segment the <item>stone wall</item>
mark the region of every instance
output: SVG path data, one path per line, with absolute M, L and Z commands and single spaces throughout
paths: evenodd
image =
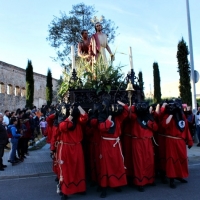
M 26 89 L 25 88 L 26 84 L 26 80 L 25 79 L 26 73 L 25 69 L 20 68 L 13 65 L 8 64 L 4 62 L 0 61 L 0 112 L 3 112 L 8 109 L 9 111 L 13 111 L 17 109 L 18 108 L 24 108 L 26 103 L 25 97 L 26 93 Z M 45 98 L 46 92 L 45 93 L 46 87 L 46 76 L 36 73 L 34 73 L 34 104 L 36 107 L 40 107 L 45 104 L 46 104 L 46 96 Z M 57 80 L 53 78 L 52 84 L 53 82 L 53 91 L 57 91 Z M 56 97 L 53 98 L 53 103 L 56 103 Z

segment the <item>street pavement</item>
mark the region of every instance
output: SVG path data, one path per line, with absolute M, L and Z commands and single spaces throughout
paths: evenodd
M 43 148 L 39 150 L 29 151 L 29 155 L 23 162 L 18 164 L 14 166 L 7 162 L 8 156 L 8 151 L 5 152 L 4 159 L 4 164 L 7 164 L 9 166 L 4 171 L 0 171 L 0 200 L 10 200 L 14 199 L 21 200 L 33 200 L 37 199 L 52 200 L 60 199 L 60 197 L 56 192 L 56 187 L 55 176 L 52 170 L 52 161 L 50 157 L 50 151 L 49 146 L 47 143 Z M 199 200 L 199 185 L 200 175 L 199 171 L 200 163 L 200 147 L 197 147 L 195 143 L 192 148 L 188 150 L 189 169 L 190 175 L 187 184 L 183 184 L 176 181 L 177 187 L 175 190 L 170 188 L 168 184 L 161 184 L 160 180 L 156 178 L 156 186 L 145 186 L 145 193 L 138 192 L 136 187 L 130 187 L 128 186 L 122 187 L 122 192 L 118 193 L 112 189 L 108 189 L 108 195 L 106 199 L 113 200 L 119 200 L 123 199 L 130 200 L 135 199 L 144 200 L 148 199 L 157 200 L 168 200 L 172 199 L 177 200 Z M 96 187 L 90 187 L 89 183 L 87 183 L 87 195 L 70 195 L 69 199 L 73 200 L 79 199 L 84 200 L 88 200 L 99 199 L 99 194 L 100 193 L 96 192 Z
M 38 150 L 30 151 L 29 152 L 29 156 L 22 162 L 13 166 L 12 167 L 11 163 L 7 162 L 9 153 L 9 151 L 5 151 L 5 152 L 3 159 L 5 165 L 6 163 L 7 167 L 6 169 L 5 167 L 5 171 L 0 171 L 0 180 L 3 179 L 17 178 L 30 177 L 44 176 L 49 175 L 53 175 L 52 166 L 52 161 L 50 157 L 50 148 L 49 144 L 47 144 L 42 148 Z M 190 149 L 188 149 L 188 155 L 189 165 L 194 163 L 193 162 L 199 161 L 200 163 L 200 147 L 197 147 L 195 143 L 194 146 Z
M 0 171 L 0 180 L 3 179 L 17 178 L 28 177 L 33 177 L 49 175 L 53 174 L 52 169 L 52 160 L 50 157 L 50 148 L 49 144 L 46 144 L 42 149 L 29 151 L 29 156 L 25 156 L 28 158 L 24 159 L 24 162 L 21 162 L 13 166 L 12 165 L 11 163 L 7 162 L 9 155 L 9 151 L 6 150 L 4 154 L 3 161 L 4 164 L 8 166 L 6 167 L 4 171 Z

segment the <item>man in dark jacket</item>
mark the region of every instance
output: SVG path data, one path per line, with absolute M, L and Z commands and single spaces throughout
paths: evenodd
M 0 171 L 4 171 L 4 168 L 8 167 L 5 165 L 3 165 L 3 158 L 4 152 L 4 148 L 7 143 L 7 138 L 8 140 L 7 135 L 7 131 L 4 125 L 2 124 L 3 120 L 3 116 L 0 112 Z

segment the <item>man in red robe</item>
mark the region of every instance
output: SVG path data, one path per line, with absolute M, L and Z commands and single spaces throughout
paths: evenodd
M 81 126 L 87 122 L 88 116 L 86 112 L 79 106 L 72 106 L 70 109 L 70 114 L 65 120 L 59 124 L 59 129 L 61 133 L 60 138 L 57 149 L 58 153 L 58 161 L 60 170 L 59 171 L 60 176 L 59 180 L 61 191 L 63 195 L 61 199 L 64 200 L 68 198 L 68 195 L 85 192 L 86 188 L 85 171 L 84 158 L 82 146 L 81 142 L 83 138 L 82 128 Z
M 158 155 L 157 159 L 157 167 L 161 180 L 162 183 L 165 184 L 168 182 L 166 178 L 166 140 L 164 136 L 165 134 L 165 127 L 164 129 L 161 123 L 165 114 L 165 107 L 167 104 L 168 103 L 163 103 L 158 112 L 158 117 L 157 115 L 158 122 L 158 126 L 157 143 L 158 143 L 157 150 Z
M 176 179 L 183 183 L 187 183 L 187 182 L 184 178 L 188 177 L 189 173 L 188 172 L 188 161 L 187 154 L 186 145 L 188 145 L 188 148 L 192 148 L 193 142 L 188 126 L 187 121 L 183 113 L 182 106 L 181 102 L 177 100 L 167 105 L 165 115 L 162 120 L 162 127 L 165 129 L 164 134 L 166 145 L 166 176 L 171 179 L 170 180 L 170 186 L 171 188 L 175 188 L 176 186 L 174 182 L 174 179 Z
M 89 139 L 89 159 L 90 167 L 91 181 L 91 186 L 97 185 L 98 184 L 99 186 L 99 181 L 98 176 L 100 172 L 100 168 L 99 157 L 100 154 L 99 145 L 101 137 L 99 133 L 98 124 L 98 112 L 99 104 L 94 104 L 93 109 L 90 110 L 88 114 L 89 116 L 89 118 L 86 129 L 86 134 L 88 135 Z
M 101 135 L 100 148 L 100 153 L 99 157 L 100 161 L 100 175 L 99 179 L 100 181 L 100 185 L 102 188 L 102 192 L 100 196 L 101 198 L 105 198 L 106 196 L 106 187 L 116 188 L 116 191 L 122 191 L 119 187 L 127 184 L 125 168 L 124 163 L 124 158 L 122 154 L 122 150 L 120 140 L 119 138 L 121 134 L 121 124 L 124 119 L 128 116 L 128 106 L 123 103 L 119 101 L 117 103 L 124 107 L 122 107 L 122 112 L 114 117 L 114 112 L 112 116 L 111 117 L 111 113 L 107 112 L 109 108 L 108 107 L 110 106 L 108 101 L 104 101 L 103 104 L 103 110 L 100 112 L 98 117 L 100 134 Z
M 55 116 L 54 112 L 53 114 L 49 115 L 46 120 L 47 122 L 47 143 L 51 144 L 52 132 L 53 134 L 52 130 L 53 132 L 53 125 Z
M 139 191 L 142 192 L 144 191 L 144 186 L 148 184 L 154 184 L 155 177 L 154 156 L 153 145 L 152 141 L 153 137 L 153 131 L 157 131 L 158 127 L 151 114 L 148 110 L 146 103 L 139 103 L 135 106 L 131 106 L 131 113 L 130 115 L 132 123 L 132 129 L 131 133 L 132 137 L 132 151 L 133 173 L 133 183 L 137 186 Z
M 122 140 L 122 147 L 124 159 L 124 164 L 126 168 L 125 170 L 126 170 L 127 181 L 129 185 L 132 185 L 133 170 L 132 155 L 132 139 L 131 130 L 132 126 L 131 119 L 128 117 L 123 121 L 122 126 L 122 137 L 121 142 Z

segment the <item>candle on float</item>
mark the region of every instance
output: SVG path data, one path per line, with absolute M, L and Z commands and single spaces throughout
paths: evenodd
M 132 52 L 132 48 L 130 46 L 129 51 L 129 57 L 130 65 L 131 69 L 133 69 L 133 65 Z
M 72 70 L 75 69 L 75 52 L 74 47 L 75 46 L 71 45 L 71 54 L 72 66 Z

